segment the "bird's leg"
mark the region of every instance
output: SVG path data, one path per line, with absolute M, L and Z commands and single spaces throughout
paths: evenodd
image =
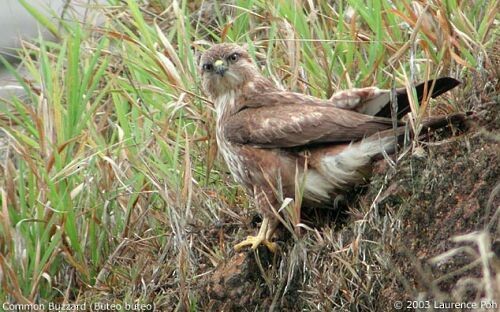
M 247 246 L 251 246 L 251 248 L 255 250 L 260 244 L 264 244 L 271 252 L 275 253 L 277 250 L 277 244 L 270 241 L 271 238 L 278 224 L 275 220 L 270 220 L 270 217 L 264 216 L 262 223 L 257 236 L 249 236 L 243 241 L 235 245 L 234 248 L 236 251 L 240 251 L 243 247 Z
M 269 242 L 271 242 L 271 240 L 279 224 L 279 223 L 278 219 L 274 218 L 270 218 L 268 222 L 268 224 L 265 239 Z

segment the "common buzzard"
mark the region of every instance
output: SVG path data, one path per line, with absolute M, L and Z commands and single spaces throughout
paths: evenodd
M 393 153 L 397 144 L 395 137 L 403 138 L 405 131 L 404 122 L 398 121 L 394 129 L 390 106 L 391 91 L 374 88 L 353 89 L 336 93 L 328 100 L 278 89 L 273 83 L 262 75 L 245 49 L 235 44 L 218 44 L 207 50 L 200 59 L 203 89 L 215 104 L 217 116 L 216 127 L 216 138 L 220 151 L 236 181 L 244 187 L 264 216 L 258 236 L 251 236 L 235 246 L 236 251 L 247 245 L 254 249 L 263 243 L 274 252 L 277 246 L 270 240 L 279 222 L 274 212 L 280 207 L 282 198 L 294 198 L 298 186 L 296 182 L 300 181 L 303 192 L 302 205 L 313 206 L 323 206 L 331 204 L 333 198 L 355 185 L 366 181 L 374 158 Z M 451 78 L 442 78 L 416 86 L 419 101 L 427 91 L 434 98 L 459 84 L 457 80 Z M 437 128 L 463 118 L 463 114 L 456 114 L 443 117 L 435 117 L 424 120 L 422 124 L 426 128 Z M 409 112 L 409 101 L 404 88 L 396 91 L 398 107 L 398 118 Z

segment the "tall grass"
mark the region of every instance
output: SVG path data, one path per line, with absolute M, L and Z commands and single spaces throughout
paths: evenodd
M 102 26 L 95 26 L 66 21 L 63 31 L 58 31 L 42 12 L 36 12 L 24 1 L 25 6 L 44 25 L 61 38 L 60 42 L 25 43 L 20 52 L 23 66 L 29 73 L 29 79 L 17 77 L 28 97 L 1 100 L 0 126 L 5 144 L 0 169 L 0 278 L 1 282 L 0 301 L 21 303 L 89 300 L 100 291 L 114 292 L 111 301 L 155 302 L 158 307 L 174 306 L 192 310 L 200 309 L 196 284 L 231 252 L 232 243 L 247 230 L 252 216 L 246 197 L 230 178 L 225 167 L 216 156 L 213 108 L 200 89 L 196 60 L 209 42 L 232 41 L 246 44 L 265 74 L 282 87 L 326 98 L 339 89 L 350 87 L 408 85 L 420 80 L 449 75 L 470 80 L 478 76 L 488 79 L 493 73 L 488 52 L 497 39 L 498 29 L 494 30 L 498 1 L 430 1 L 414 2 L 381 0 L 359 1 L 239 1 L 211 6 L 189 1 L 153 1 L 149 4 L 128 0 L 110 2 L 110 6 L 97 9 L 108 18 Z M 422 108 L 414 103 L 413 112 L 416 119 L 429 111 L 425 102 Z M 455 101 L 448 99 L 453 110 L 470 109 Z M 469 88 L 466 84 L 455 96 L 460 98 Z M 14 67 L 3 61 L 7 69 L 17 76 Z M 155 300 L 151 295 L 162 290 Z

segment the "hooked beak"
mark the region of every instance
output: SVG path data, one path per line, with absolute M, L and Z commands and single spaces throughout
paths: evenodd
M 227 69 L 227 67 L 225 65 L 224 61 L 220 60 L 218 60 L 214 62 L 214 69 L 215 73 L 220 74 L 218 75 L 223 76 Z

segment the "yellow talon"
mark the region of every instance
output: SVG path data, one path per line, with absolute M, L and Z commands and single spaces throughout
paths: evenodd
M 276 225 L 269 227 L 269 219 L 266 217 L 264 217 L 259 231 L 257 236 L 249 236 L 243 241 L 235 245 L 234 248 L 236 251 L 240 251 L 243 247 L 247 246 L 251 246 L 253 250 L 257 249 L 260 244 L 264 244 L 271 252 L 275 253 L 278 249 L 278 245 L 276 243 L 269 241 L 276 227 Z
M 260 244 L 264 244 L 271 252 L 275 253 L 277 250 L 277 244 L 268 240 L 264 238 L 261 238 L 257 236 L 248 236 L 245 240 L 235 245 L 234 248 L 237 251 L 239 251 L 246 246 L 250 246 L 253 250 L 257 249 Z

